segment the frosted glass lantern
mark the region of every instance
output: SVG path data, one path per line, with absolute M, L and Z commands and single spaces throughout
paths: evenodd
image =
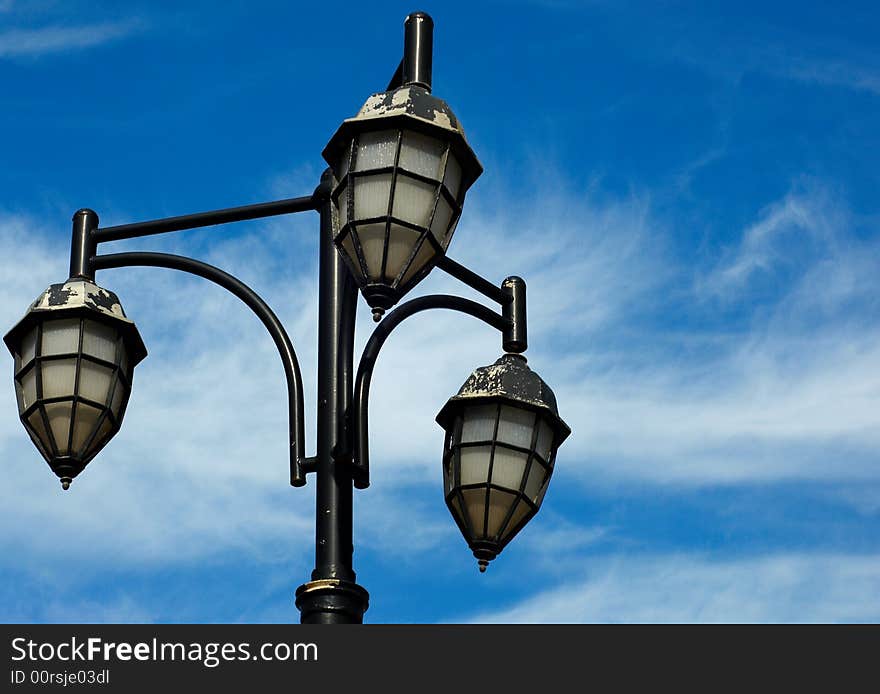
M 463 130 L 448 105 L 421 86 L 409 85 L 371 96 L 356 117 L 345 121 L 322 153 L 332 168 L 335 180 L 332 198 L 337 216 L 334 228 L 334 239 L 375 315 L 379 317 L 427 274 L 448 247 L 460 215 L 466 191 L 481 173 L 482 168 L 466 141 Z
M 126 318 L 116 295 L 80 277 L 64 283 L 50 286 L 32 305 L 25 316 L 4 338 L 14 360 L 14 380 L 20 418 L 35 445 L 66 488 L 120 428 L 130 392 L 133 369 L 146 355 L 146 350 L 134 324 Z
M 508 353 L 493 364 L 476 370 L 437 416 L 437 421 L 446 431 L 443 464 L 444 491 L 447 505 L 476 558 L 481 572 L 539 510 L 548 487 L 558 447 L 571 431 L 559 416 L 555 396 L 545 382 L 527 366 L 525 357 Z

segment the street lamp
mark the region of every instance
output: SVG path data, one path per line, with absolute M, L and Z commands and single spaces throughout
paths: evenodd
M 412 13 L 405 21 L 404 56 L 386 91 L 372 96 L 354 118 L 344 121 L 322 153 L 329 165 L 313 195 L 103 228 L 95 211 L 83 209 L 74 214 L 69 279 L 46 290 L 4 339 L 14 358 L 14 377 L 21 421 L 65 489 L 120 428 L 136 365 L 147 353 L 135 326 L 126 316 L 116 295 L 94 283 L 96 270 L 138 266 L 168 268 L 199 276 L 226 288 L 250 308 L 271 334 L 284 368 L 288 395 L 290 484 L 299 488 L 314 474 L 316 494 L 315 570 L 295 594 L 303 623 L 360 623 L 368 606 L 368 592 L 357 583 L 353 565 L 353 489 L 369 487 L 368 403 L 371 378 L 380 349 L 393 330 L 408 317 L 427 310 L 446 309 L 469 314 L 500 331 L 505 354 L 493 366 L 477 369 L 436 418 L 446 432 L 443 463 L 445 498 L 456 521 L 483 569 L 537 512 L 546 493 L 557 450 L 570 431 L 559 416 L 552 392 L 520 356 L 527 348 L 525 281 L 512 275 L 497 286 L 445 255 L 468 189 L 483 171 L 449 106 L 431 94 L 432 19 L 424 13 Z M 152 252 L 97 253 L 101 243 L 306 211 L 319 212 L 318 401 L 316 455 L 306 456 L 302 377 L 294 347 L 283 325 L 263 299 L 233 275 L 190 257 Z M 481 303 L 451 295 L 427 295 L 396 304 L 436 266 L 499 305 L 500 313 Z M 373 311 L 376 326 L 354 370 L 354 338 L 358 288 Z
M 480 570 L 484 572 L 488 564 L 539 510 L 552 474 L 556 450 L 571 431 L 559 416 L 555 396 L 545 382 L 527 366 L 525 357 L 519 354 L 505 354 L 492 365 L 477 369 L 437 415 L 437 421 L 446 432 L 443 462 L 444 489 L 448 507 L 478 561 Z
M 392 90 L 372 95 L 354 118 L 345 120 L 322 153 L 334 172 L 337 181 L 332 195 L 338 214 L 338 227 L 334 237 L 377 320 L 431 270 L 437 257 L 445 253 L 455 229 L 467 190 L 482 172 L 482 167 L 466 141 L 463 129 L 447 104 L 430 94 L 430 84 L 406 84 Z
M 64 490 L 120 428 L 129 396 L 134 366 L 146 356 L 146 350 L 133 322 L 126 318 L 116 294 L 83 279 L 72 278 L 65 283 L 52 285 L 41 294 L 18 324 L 3 338 L 14 357 L 14 379 L 20 418 L 39 451 L 59 478 Z

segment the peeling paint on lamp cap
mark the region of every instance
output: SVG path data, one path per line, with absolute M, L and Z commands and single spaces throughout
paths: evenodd
M 91 317 L 105 322 L 114 323 L 123 335 L 129 350 L 129 359 L 132 367 L 146 357 L 147 351 L 135 325 L 125 314 L 118 297 L 114 292 L 103 288 L 88 280 L 78 277 L 70 279 L 63 283 L 52 284 L 32 303 L 23 317 L 5 336 L 4 340 L 11 352 L 15 353 L 13 347 L 25 330 L 45 319 L 66 316 L 64 315 Z
M 461 186 L 465 191 L 482 173 L 482 166 L 468 143 L 460 122 L 448 104 L 420 85 L 405 85 L 396 89 L 371 95 L 355 117 L 344 120 L 321 154 L 331 167 L 335 167 L 344 148 L 350 145 L 352 137 L 358 133 L 374 129 L 380 123 L 390 128 L 400 127 L 430 133 L 440 131 L 449 141 L 453 142 L 459 162 L 465 175 Z
M 87 308 L 126 322 L 133 323 L 125 314 L 117 295 L 113 292 L 103 288 L 87 280 L 76 278 L 63 283 L 50 285 L 31 306 L 28 312 L 39 310 L 52 310 L 78 308 Z
M 457 132 L 464 137 L 464 131 L 448 104 L 444 101 L 434 96 L 426 88 L 416 85 L 407 85 L 388 92 L 382 92 L 371 95 L 355 117 L 358 120 L 389 117 L 404 114 L 443 128 Z
M 470 404 L 480 400 L 508 400 L 512 404 L 521 403 L 531 408 L 543 411 L 549 414 L 556 430 L 558 446 L 570 433 L 570 429 L 560 417 L 555 396 L 552 390 L 541 377 L 528 367 L 526 358 L 519 354 L 505 354 L 491 365 L 477 368 L 464 383 L 457 394 L 451 398 L 437 416 L 436 420 L 443 428 L 448 430 L 455 415 L 463 405 Z

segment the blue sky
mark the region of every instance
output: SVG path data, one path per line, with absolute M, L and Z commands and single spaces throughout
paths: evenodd
M 501 350 L 497 333 L 466 317 L 438 312 L 407 321 L 384 348 L 373 382 L 371 412 L 373 486 L 357 495 L 355 569 L 372 598 L 368 622 L 880 621 L 880 206 L 876 193 L 880 179 L 880 12 L 868 3 L 657 3 L 548 1 L 441 3 L 130 3 L 0 0 L 0 261 L 6 281 L 0 301 L 0 323 L 10 327 L 45 286 L 67 277 L 71 213 L 92 206 L 106 225 L 311 193 L 324 166 L 319 153 L 339 123 L 386 84 L 402 52 L 402 18 L 419 8 L 435 17 L 434 93 L 451 103 L 486 171 L 470 193 L 449 255 L 495 281 L 519 273 L 529 285 L 530 365 L 552 385 L 573 434 L 560 450 L 553 480 L 540 513 L 482 576 L 441 500 L 441 433 L 433 417 L 475 367 L 493 362 Z M 219 288 L 169 270 L 102 270 L 97 282 L 117 292 L 151 352 L 138 370 L 124 428 L 65 494 L 17 421 L 12 383 L 0 401 L 0 621 L 296 622 L 292 591 L 309 576 L 313 558 L 313 488 L 287 487 L 285 390 L 275 349 L 255 317 Z M 302 215 L 107 245 L 107 250 L 155 249 L 192 255 L 235 273 L 262 294 L 288 326 L 305 372 L 308 418 L 314 415 L 316 328 L 316 218 Z M 414 293 L 473 293 L 435 271 Z M 364 345 L 372 324 L 362 302 L 358 345 Z

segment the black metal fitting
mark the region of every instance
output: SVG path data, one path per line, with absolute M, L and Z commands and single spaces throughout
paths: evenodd
M 506 352 L 519 353 L 525 352 L 528 346 L 527 333 L 526 300 L 526 284 L 522 278 L 515 276 L 507 277 L 502 283 L 501 289 L 508 299 L 502 304 L 502 314 L 508 325 L 503 332 L 503 348 Z
M 70 278 L 78 277 L 92 281 L 94 280 L 94 270 L 92 266 L 92 259 L 95 255 L 97 250 L 97 243 L 94 234 L 98 227 L 99 219 L 97 213 L 90 209 L 84 208 L 79 210 L 73 215 L 70 268 Z
M 333 185 L 333 174 L 332 169 L 328 167 L 321 174 L 320 182 L 314 191 L 311 197 L 314 205 L 314 209 L 320 211 L 322 206 L 330 202 Z
M 301 614 L 301 624 L 363 624 L 363 616 L 369 605 L 369 593 L 362 587 L 354 582 L 337 579 L 320 579 L 308 582 L 297 589 L 295 603 Z
M 419 85 L 430 91 L 432 79 L 433 20 L 426 12 L 414 12 L 406 18 L 404 26 L 404 55 L 402 64 L 401 81 L 403 85 Z

